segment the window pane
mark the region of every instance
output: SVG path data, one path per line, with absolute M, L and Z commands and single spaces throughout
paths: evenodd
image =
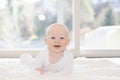
M 80 34 L 81 38 L 80 41 L 81 49 L 120 49 L 120 0 L 81 0 L 81 5 L 80 9 L 81 13 L 80 20 L 81 18 Z
M 44 39 L 45 35 L 45 31 L 47 27 L 51 24 L 57 22 L 66 24 L 72 33 L 72 0 L 29 0 L 31 1 L 25 0 L 0 0 L 0 49 L 37 49 L 44 48 L 45 46 Z

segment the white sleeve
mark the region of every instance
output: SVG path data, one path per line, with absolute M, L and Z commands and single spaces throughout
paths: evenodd
M 40 53 L 34 58 L 29 54 L 24 54 L 20 56 L 21 62 L 23 64 L 27 65 L 33 69 L 37 68 L 38 67 L 42 67 L 42 58 L 41 60 L 42 56 Z
M 42 69 L 43 65 L 44 53 L 39 53 L 35 58 L 35 63 L 36 67 L 35 65 L 36 69 L 37 67 L 41 67 Z
M 21 63 L 27 65 L 31 67 L 34 66 L 35 59 L 29 54 L 24 54 L 20 56 Z
M 69 74 L 67 73 L 72 73 L 73 69 L 73 59 L 74 57 L 72 53 L 68 54 L 70 55 L 65 55 L 68 56 L 64 58 L 67 58 L 65 60 L 64 67 L 60 72 L 60 73 Z

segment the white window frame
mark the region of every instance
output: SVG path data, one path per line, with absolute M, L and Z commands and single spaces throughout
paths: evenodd
M 80 17 L 79 19 L 80 13 L 80 9 L 79 11 L 80 7 L 80 0 L 73 0 L 73 37 L 74 41 L 73 39 L 74 43 L 74 47 L 73 52 L 76 57 L 79 56 L 80 56 L 80 35 L 79 37 L 80 31 Z

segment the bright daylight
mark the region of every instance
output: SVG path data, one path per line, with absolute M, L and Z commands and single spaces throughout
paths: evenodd
M 0 80 L 120 80 L 120 0 L 0 0 Z

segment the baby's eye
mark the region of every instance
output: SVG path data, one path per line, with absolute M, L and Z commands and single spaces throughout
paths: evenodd
M 64 37 L 60 37 L 60 39 L 64 39 Z
M 51 37 L 51 39 L 55 39 L 55 37 Z

